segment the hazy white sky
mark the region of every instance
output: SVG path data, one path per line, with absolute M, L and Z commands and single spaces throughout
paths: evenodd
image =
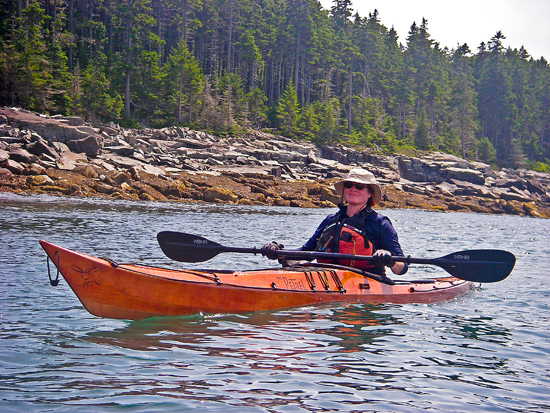
M 420 26 L 423 17 L 428 20 L 428 30 L 433 40 L 440 43 L 440 47 L 456 48 L 457 44 L 467 43 L 474 54 L 481 42 L 487 43 L 496 32 L 501 30 L 506 38 L 503 43 L 505 47 L 519 48 L 523 45 L 535 60 L 543 56 L 550 62 L 550 0 L 400 0 L 352 0 L 352 6 L 363 18 L 377 9 L 381 23 L 389 28 L 394 27 L 399 37 L 398 41 L 405 44 L 410 27 L 414 21 Z M 330 9 L 333 0 L 319 0 L 325 9 Z

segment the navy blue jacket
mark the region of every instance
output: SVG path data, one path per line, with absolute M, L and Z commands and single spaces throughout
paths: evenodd
M 366 208 L 359 212 L 363 222 L 361 229 L 365 231 L 369 239 L 373 245 L 375 251 L 381 249 L 389 251 L 394 256 L 405 256 L 399 243 L 397 234 L 389 218 L 369 208 Z M 338 204 L 339 211 L 333 214 L 328 215 L 321 223 L 313 235 L 300 249 L 304 251 L 315 251 L 318 240 L 325 228 L 338 221 L 350 219 L 347 215 L 345 206 Z M 378 273 L 384 275 L 384 268 L 375 267 L 372 272 Z

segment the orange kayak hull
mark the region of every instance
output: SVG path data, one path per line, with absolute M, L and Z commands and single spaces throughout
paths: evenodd
M 253 270 L 247 271 L 183 270 L 166 269 L 130 264 L 118 264 L 109 260 L 72 251 L 41 240 L 41 244 L 50 259 L 84 306 L 92 314 L 99 317 L 136 320 L 152 317 L 179 316 L 200 313 L 238 313 L 286 308 L 332 302 L 393 303 L 397 304 L 414 303 L 431 303 L 449 300 L 470 291 L 472 283 L 452 277 L 408 282 L 398 282 L 394 285 L 387 285 L 364 277 L 351 271 L 318 268 Z

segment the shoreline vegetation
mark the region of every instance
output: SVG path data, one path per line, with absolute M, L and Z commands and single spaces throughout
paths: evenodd
M 0 11 L 0 106 L 19 107 L 41 113 L 77 116 L 90 121 L 113 122 L 128 128 L 165 128 L 178 125 L 222 135 L 246 135 L 248 128 L 271 131 L 275 134 L 314 142 L 318 146 L 341 145 L 375 148 L 386 154 L 440 151 L 504 168 L 525 168 L 550 173 L 550 65 L 545 57 L 533 58 L 524 44 L 518 49 L 506 45 L 506 35 L 500 30 L 478 45 L 459 43 L 451 49 L 444 47 L 430 34 L 428 20 L 413 21 L 406 34 L 386 26 L 376 8 L 364 16 L 354 11 L 353 0 L 334 0 L 328 9 L 315 0 L 255 1 L 202 0 L 117 2 L 98 0 L 81 1 L 5 1 Z
M 359 150 L 341 145 L 319 147 L 312 143 L 254 130 L 250 130 L 238 137 L 221 137 L 183 127 L 168 127 L 160 129 L 126 129 L 114 124 L 89 124 L 78 117 L 48 116 L 21 109 L 0 107 L 0 191 L 21 194 L 46 194 L 76 197 L 103 197 L 141 201 L 197 202 L 300 207 L 333 207 L 339 200 L 332 186 L 334 182 L 344 177 L 351 168 L 359 166 L 372 171 L 381 184 L 384 194 L 378 208 L 407 208 L 437 211 L 454 211 L 496 214 L 510 214 L 546 218 L 550 217 L 550 174 L 522 169 L 493 169 L 487 164 L 469 161 L 443 153 L 418 153 L 414 156 L 388 156 L 375 154 L 371 149 Z

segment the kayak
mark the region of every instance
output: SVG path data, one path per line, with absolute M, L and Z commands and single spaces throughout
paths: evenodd
M 88 312 L 98 317 L 135 320 L 153 317 L 179 316 L 203 313 L 242 313 L 338 302 L 389 303 L 399 304 L 412 303 L 433 303 L 449 300 L 466 293 L 472 288 L 472 282 L 453 277 L 410 281 L 393 281 L 393 285 L 366 277 L 350 269 L 337 269 L 320 266 L 303 266 L 242 271 L 215 270 L 169 269 L 133 264 L 123 264 L 77 252 L 40 240 L 41 245 L 56 268 L 55 279 L 51 273 L 48 260 L 48 271 L 52 285 L 56 285 L 60 273 Z

